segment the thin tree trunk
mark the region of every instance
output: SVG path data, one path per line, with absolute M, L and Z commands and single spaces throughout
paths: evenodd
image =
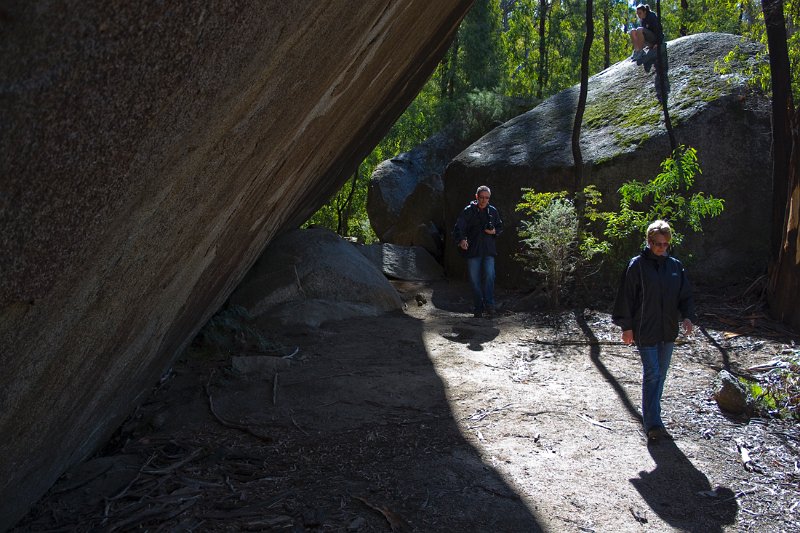
M 688 35 L 688 32 L 686 22 L 688 19 L 688 13 L 689 9 L 688 0 L 681 0 L 680 4 L 681 10 L 681 22 L 679 30 L 679 35 L 684 36 Z
M 593 0 L 586 0 L 586 33 L 582 51 L 581 68 L 581 77 L 579 94 L 572 134 L 572 150 L 575 166 L 575 192 L 579 191 L 584 180 L 582 155 L 580 147 L 580 139 L 581 127 L 587 99 L 588 89 L 588 81 L 589 61 L 590 51 L 594 36 L 593 7 Z
M 773 212 L 771 237 L 772 261 L 777 260 L 778 252 L 783 240 L 784 216 L 787 204 L 788 188 L 788 163 L 791 152 L 790 121 L 793 109 L 787 40 L 782 0 L 761 0 L 767 34 L 772 82 L 773 191 Z
M 337 208 L 337 234 L 345 237 L 349 226 L 349 221 L 352 211 L 352 204 L 358 178 L 358 171 L 357 169 L 352 178 L 350 190 L 345 200 Z
M 666 53 L 666 45 L 665 38 L 662 37 L 661 42 L 657 45 L 656 56 L 656 81 L 659 85 L 660 93 L 660 100 L 664 116 L 665 124 L 670 142 L 672 154 L 674 153 L 678 146 L 672 126 L 668 108 L 668 82 L 667 78 L 668 74 L 665 62 Z M 661 22 L 661 4 L 659 0 L 657 2 L 657 16 Z
M 610 17 L 610 0 L 604 0 L 603 9 L 603 19 L 604 25 L 603 32 L 604 54 L 604 70 L 610 67 L 610 27 L 609 23 Z
M 540 0 L 539 5 L 539 56 L 537 93 L 536 94 L 537 98 L 541 99 L 543 95 L 543 89 L 545 82 L 545 68 L 546 63 L 545 59 L 546 49 L 546 19 L 548 8 L 547 0 Z

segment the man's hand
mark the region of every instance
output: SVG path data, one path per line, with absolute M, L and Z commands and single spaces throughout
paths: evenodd
M 688 318 L 683 320 L 682 324 L 683 328 L 683 330 L 686 336 L 690 336 L 693 330 L 693 324 Z
M 632 330 L 624 330 L 622 333 L 622 342 L 625 344 L 630 345 L 634 343 L 634 339 L 633 332 Z
M 458 246 L 463 250 L 468 250 L 468 243 L 467 239 L 463 239 L 459 242 Z
M 490 229 L 484 229 L 484 233 L 491 235 L 495 235 L 496 233 L 496 229 L 494 228 Z

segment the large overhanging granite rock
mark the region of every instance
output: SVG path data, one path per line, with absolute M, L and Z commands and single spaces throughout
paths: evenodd
M 703 171 L 696 188 L 727 200 L 722 216 L 704 223 L 704 234 L 689 236 L 679 252 L 681 259 L 695 256 L 690 264 L 692 278 L 718 281 L 757 273 L 766 266 L 771 211 L 770 108 L 768 99 L 749 84 L 740 72 L 765 60 L 756 58 L 762 47 L 729 34 L 697 34 L 669 42 L 670 113 L 678 143 L 696 147 Z M 500 126 L 471 145 L 450 163 L 445 174 L 445 204 L 448 235 L 445 263 L 449 275 L 460 276 L 465 262 L 456 252 L 450 233 L 458 213 L 474 195 L 477 186 L 485 183 L 492 188 L 492 203 L 500 209 L 507 231 L 498 240 L 498 280 L 508 285 L 527 285 L 522 266 L 511 259 L 520 247 L 515 229 L 520 219 L 514 208 L 521 198 L 521 187 L 532 187 L 538 191 L 568 190 L 574 187 L 574 166 L 571 148 L 571 136 L 578 94 L 577 85 L 551 97 L 536 108 Z M 660 172 L 660 162 L 671 153 L 661 108 L 653 87 L 654 71 L 648 73 L 630 61 L 623 61 L 590 78 L 580 147 L 587 167 L 587 183 L 595 183 L 607 199 L 615 198 L 618 187 L 628 180 L 648 181 Z M 720 73 L 716 67 L 729 52 L 738 47 L 738 59 L 731 74 Z
M 83 3 L 18 2 L 0 7 L 0 228 L 0 531 L 13 524 L 66 467 L 89 455 L 112 432 L 207 319 L 221 305 L 280 227 L 295 227 L 326 201 L 410 102 L 442 56 L 470 0 L 387 0 L 370 2 L 271 0 L 260 2 L 210 4 L 198 10 L 195 3 L 161 2 L 146 5 L 119 1 Z

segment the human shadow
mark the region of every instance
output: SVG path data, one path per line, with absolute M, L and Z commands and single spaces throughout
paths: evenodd
M 628 413 L 635 419 L 641 422 L 642 418 L 637 408 L 633 403 L 624 388 L 600 359 L 601 351 L 600 343 L 598 339 L 587 322 L 582 312 L 576 310 L 574 314 L 577 323 L 583 333 L 589 341 L 590 351 L 590 359 L 594 365 L 607 382 L 614 390 L 620 399 Z
M 681 530 L 713 533 L 723 531 L 723 526 L 734 522 L 738 511 L 738 504 L 732 490 L 725 487 L 712 487 L 706 476 L 696 468 L 672 440 L 663 439 L 647 447 L 657 467 L 651 472 L 642 471 L 630 481 L 651 509 L 665 522 Z M 601 347 L 597 338 L 581 312 L 575 311 L 575 319 L 585 336 L 589 339 L 590 357 L 594 365 L 616 392 L 628 412 L 636 419 L 641 421 L 641 416 L 623 387 L 600 360 Z
M 709 533 L 722 532 L 725 525 L 733 524 L 738 512 L 738 504 L 734 492 L 726 487 L 712 487 L 707 477 L 697 469 L 672 440 L 662 440 L 648 446 L 648 451 L 657 465 L 651 472 L 641 471 L 636 478 L 631 478 L 630 481 L 651 509 L 665 522 L 676 528 L 686 531 Z

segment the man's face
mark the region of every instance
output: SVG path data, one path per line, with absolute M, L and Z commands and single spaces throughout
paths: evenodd
M 669 238 L 663 235 L 656 233 L 649 241 L 649 246 L 651 250 L 655 255 L 662 256 L 666 255 L 669 246 L 670 240 Z
M 485 209 L 489 203 L 490 199 L 490 193 L 486 191 L 482 191 L 476 194 L 476 198 L 480 209 Z

